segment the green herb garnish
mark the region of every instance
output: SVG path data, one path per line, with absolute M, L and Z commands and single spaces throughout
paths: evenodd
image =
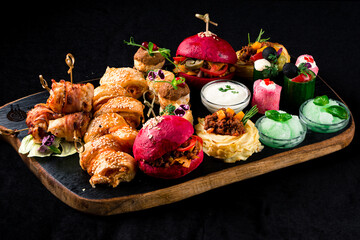
M 264 78 L 268 78 L 275 77 L 277 76 L 279 72 L 278 67 L 276 64 L 272 63 L 271 62 L 271 66 L 266 66 L 264 70 L 263 69 L 262 73 L 264 77 Z
M 222 92 L 226 92 L 231 90 L 235 90 L 233 87 L 232 89 L 230 85 L 225 85 L 225 88 L 221 87 L 218 89 L 218 90 Z M 240 93 L 237 91 L 230 91 L 234 94 Z
M 330 106 L 325 109 L 326 111 L 327 112 L 334 116 L 335 117 L 337 117 L 341 119 L 346 119 L 348 118 L 348 114 L 345 108 L 341 106 L 337 106 L 333 105 L 334 106 Z
M 290 120 L 292 117 L 292 115 L 288 113 L 280 113 L 279 111 L 273 110 L 269 110 L 265 112 L 265 116 L 268 118 L 278 122 L 284 122 Z
M 298 70 L 300 74 L 304 74 L 306 75 L 311 74 L 311 69 L 310 71 L 308 64 L 310 63 L 302 63 L 298 66 Z
M 176 107 L 174 105 L 170 104 L 169 105 L 168 104 L 160 114 L 161 115 L 175 115 L 174 110 L 175 112 Z
M 49 150 L 50 150 L 54 153 L 56 154 L 60 154 L 61 152 L 62 151 L 58 148 L 52 145 L 51 146 L 47 146 Z
M 332 116 L 337 117 L 341 119 L 346 119 L 348 118 L 348 114 L 345 108 L 341 106 L 333 105 L 324 108 L 326 112 L 331 114 Z M 328 104 L 329 104 L 329 99 L 327 95 L 322 95 L 324 96 L 317 96 L 313 101 L 314 104 L 320 106 L 324 106 Z
M 314 99 L 313 102 L 316 105 L 320 106 L 324 106 L 329 103 L 329 99 L 328 96 L 324 95 L 323 96 L 319 96 Z
M 254 105 L 251 109 L 246 112 L 245 113 L 241 121 L 243 123 L 244 127 L 245 125 L 249 119 L 255 115 L 258 111 L 257 105 Z
M 255 41 L 256 42 L 261 42 L 259 43 L 264 42 L 265 42 L 269 40 L 270 38 L 270 37 L 265 39 L 261 39 L 262 35 L 266 32 L 265 31 L 264 32 L 261 28 L 258 36 Z M 249 46 L 251 44 L 250 37 L 250 33 L 248 33 L 248 42 Z
M 131 46 L 135 46 L 140 47 L 148 51 L 149 55 L 152 56 L 156 53 L 159 53 L 170 62 L 176 66 L 178 66 L 171 60 L 170 59 L 171 55 L 170 54 L 170 49 L 162 48 L 157 48 L 159 49 L 155 51 L 153 50 L 154 44 L 151 42 L 148 43 L 148 48 L 146 48 L 140 44 L 135 43 L 134 39 L 135 38 L 131 37 L 130 38 L 129 42 L 128 42 L 124 40 L 124 43 Z

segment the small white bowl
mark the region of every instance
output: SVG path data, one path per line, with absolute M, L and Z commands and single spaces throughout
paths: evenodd
M 218 109 L 223 108 L 231 108 L 237 113 L 241 111 L 248 106 L 249 103 L 251 98 L 251 93 L 249 89 L 243 84 L 236 81 L 230 80 L 215 80 L 203 86 L 201 90 L 201 100 L 204 106 L 212 113 L 216 112 Z M 238 89 L 242 91 L 246 95 L 243 99 L 235 101 L 229 100 L 229 102 L 227 103 L 223 103 L 224 98 L 221 96 L 218 97 L 219 101 L 215 101 L 218 99 L 212 100 L 211 101 L 206 97 L 207 92 L 206 92 L 209 87 L 213 87 L 214 83 L 215 84 L 219 85 L 219 83 L 222 83 L 225 87 L 226 83 L 229 83 L 237 85 Z M 231 92 L 233 90 L 229 90 L 225 93 L 230 94 L 235 94 Z

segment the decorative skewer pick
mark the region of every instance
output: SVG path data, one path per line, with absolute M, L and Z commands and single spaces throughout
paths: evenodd
M 72 85 L 73 82 L 73 78 L 72 71 L 74 67 L 75 60 L 73 55 L 70 53 L 69 52 L 66 56 L 65 61 L 66 63 L 69 67 L 69 69 L 67 73 L 70 74 L 70 79 Z
M 42 75 L 39 75 L 40 82 L 43 88 L 47 90 L 49 93 L 51 89 L 49 88 L 47 82 L 43 77 Z
M 210 32 L 209 31 L 209 27 L 208 29 L 209 23 L 210 23 L 216 26 L 218 26 L 218 24 L 212 21 L 210 21 L 209 14 L 207 13 L 203 15 L 199 14 L 195 14 L 195 18 L 196 17 L 202 20 L 206 23 L 206 33 Z

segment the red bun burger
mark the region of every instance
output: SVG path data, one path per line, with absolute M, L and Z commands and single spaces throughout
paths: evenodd
M 192 135 L 194 131 L 192 124 L 187 120 L 181 117 L 172 115 L 165 115 L 148 120 L 138 134 L 133 145 L 133 152 L 135 160 L 139 163 L 139 168 L 146 174 L 155 177 L 167 179 L 173 179 L 181 177 L 189 173 L 200 165 L 199 164 L 203 161 L 202 139 L 196 135 Z
M 175 70 L 181 76 L 186 78 L 188 84 L 196 87 L 200 87 L 211 81 L 221 79 L 231 79 L 234 75 L 235 69 L 234 65 L 237 61 L 237 56 L 235 51 L 228 42 L 212 33 L 208 31 L 209 32 L 201 32 L 193 36 L 186 38 L 179 46 L 176 53 L 176 57 L 174 57 L 174 62 L 179 66 Z

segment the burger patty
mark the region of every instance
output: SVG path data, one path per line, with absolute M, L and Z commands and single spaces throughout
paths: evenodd
M 148 164 L 154 167 L 166 167 L 164 168 L 170 167 L 170 166 L 175 164 L 180 165 L 184 165 L 179 162 L 175 160 L 185 156 L 188 160 L 192 160 L 196 158 L 199 154 L 201 150 L 201 146 L 200 142 L 197 141 L 193 149 L 191 149 L 188 151 L 178 151 L 176 150 L 169 152 L 165 154 L 161 157 L 155 160 L 156 161 L 147 162 Z M 188 145 L 187 141 L 180 146 L 181 147 L 186 146 Z

